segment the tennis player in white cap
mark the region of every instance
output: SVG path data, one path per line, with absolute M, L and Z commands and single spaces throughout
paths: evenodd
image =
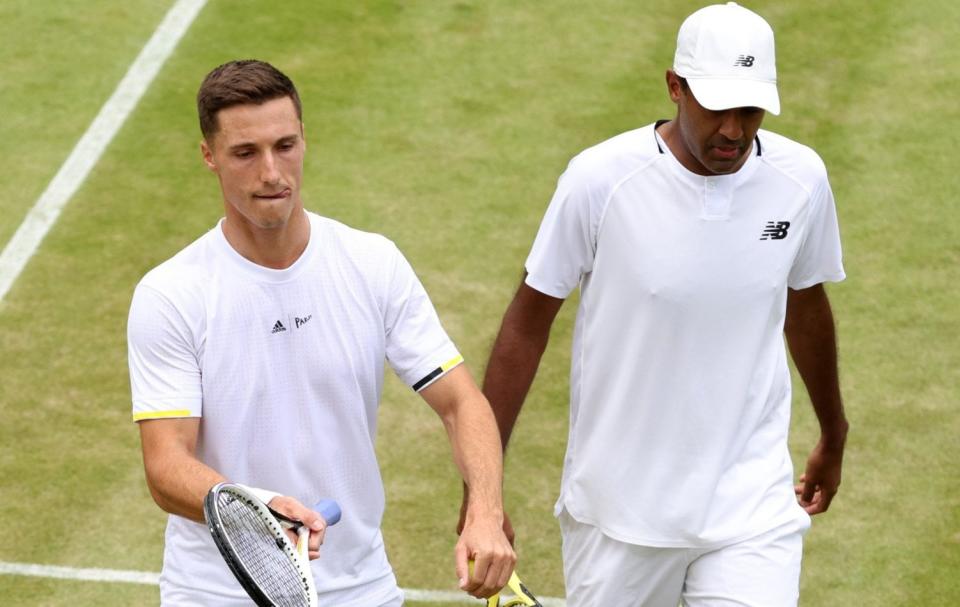
M 556 514 L 560 521 L 568 602 L 571 607 L 790 606 L 797 604 L 803 537 L 812 515 L 826 511 L 839 486 L 847 426 L 839 390 L 834 323 L 823 283 L 844 279 L 836 211 L 824 164 L 812 149 L 760 128 L 766 112 L 779 114 L 773 31 L 762 17 L 732 2 L 695 11 L 680 27 L 673 69 L 666 71 L 667 92 L 677 107 L 676 116 L 614 137 L 575 156 L 561 178 L 526 262 L 527 274 L 506 314 L 489 363 L 483 388 L 496 412 L 505 446 L 547 343 L 550 327 L 565 298 L 579 286 L 580 299 L 573 342 L 568 446 Z M 819 419 L 821 433 L 796 484 L 787 442 L 791 408 L 791 384 L 784 338 Z

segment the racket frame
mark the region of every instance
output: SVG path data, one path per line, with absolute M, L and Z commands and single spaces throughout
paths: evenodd
M 543 607 L 539 601 L 529 590 L 515 572 L 512 572 L 507 586 L 514 594 L 513 598 L 506 599 L 506 602 L 501 606 L 499 593 L 489 598 L 487 603 L 488 607 Z
M 308 607 L 317 607 L 317 594 L 309 563 L 307 542 L 309 537 L 309 528 L 272 510 L 251 492 L 235 484 L 223 482 L 216 485 L 209 491 L 204 501 L 204 513 L 214 542 L 231 571 L 243 588 L 259 607 L 274 607 L 274 603 L 253 579 L 247 568 L 239 557 L 236 548 L 224 528 L 218 502 L 219 495 L 227 494 L 247 505 L 267 526 L 278 546 L 286 555 L 300 575 L 300 587 L 304 594 Z M 296 547 L 284 531 L 291 528 L 296 529 L 299 538 Z

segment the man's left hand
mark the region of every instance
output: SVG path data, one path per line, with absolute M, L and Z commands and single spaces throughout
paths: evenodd
M 801 475 L 799 484 L 794 487 L 799 503 L 809 515 L 815 515 L 826 511 L 837 492 L 841 481 L 841 472 L 843 453 L 843 446 L 842 442 L 838 445 L 830 445 L 822 438 L 808 458 L 805 473 Z
M 503 530 L 502 521 L 499 517 L 488 516 L 473 518 L 468 516 L 455 549 L 456 571 L 460 588 L 477 598 L 487 598 L 497 593 L 506 585 L 515 566 L 517 557 Z M 469 562 L 474 563 L 471 569 Z
M 291 519 L 300 522 L 310 529 L 308 545 L 308 555 L 310 560 L 317 559 L 320 555 L 320 547 L 323 542 L 327 524 L 323 516 L 307 507 L 294 498 L 287 496 L 277 496 L 270 500 L 269 506 L 278 512 Z M 295 546 L 299 539 L 297 533 L 287 528 L 286 533 Z

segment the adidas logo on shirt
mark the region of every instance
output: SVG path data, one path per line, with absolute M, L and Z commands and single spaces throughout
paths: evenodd
M 273 327 L 272 332 L 270 333 L 275 334 L 281 332 L 283 332 L 287 330 L 280 320 L 278 320 Z

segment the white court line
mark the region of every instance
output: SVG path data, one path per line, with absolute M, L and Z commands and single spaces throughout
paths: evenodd
M 85 581 L 131 583 L 149 585 L 159 585 L 159 573 L 139 571 L 68 567 L 6 562 L 0 561 L 0 575 L 4 574 Z M 403 589 L 406 600 L 432 603 L 445 602 L 480 605 L 484 602 L 469 597 L 462 592 Z M 566 603 L 562 598 L 538 598 L 545 607 L 565 607 Z
M 137 584 L 154 585 L 159 585 L 159 574 L 148 572 L 91 568 L 78 568 L 20 563 L 4 562 L 0 561 L 0 574 L 86 581 L 131 583 Z
M 153 80 L 182 37 L 205 4 L 207 0 L 178 0 L 168 12 L 101 110 L 34 205 L 0 255 L 0 303 L 58 217 L 64 207 L 86 178 Z

